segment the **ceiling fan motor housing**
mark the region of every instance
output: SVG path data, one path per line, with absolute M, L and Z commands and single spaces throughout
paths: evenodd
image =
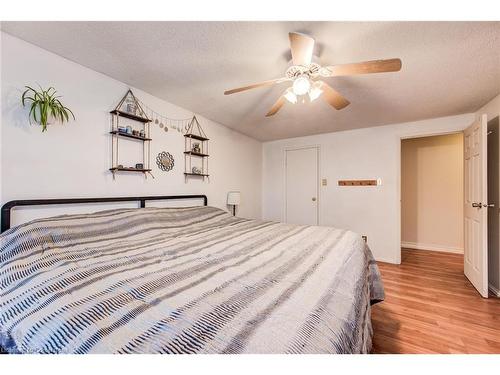
M 306 75 L 310 78 L 312 78 L 318 75 L 321 68 L 321 66 L 315 63 L 311 63 L 309 66 L 295 65 L 290 66 L 287 70 L 285 74 L 285 77 L 290 79 L 294 79 L 300 76 Z

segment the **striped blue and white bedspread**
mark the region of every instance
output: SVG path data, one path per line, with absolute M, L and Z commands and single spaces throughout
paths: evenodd
M 10 353 L 362 353 L 370 351 L 372 333 L 370 305 L 383 299 L 383 290 L 378 269 L 369 250 L 358 234 L 329 227 L 301 226 L 236 218 L 219 209 L 208 207 L 166 208 L 124 209 L 81 215 L 68 215 L 34 221 L 11 229 L 0 236 L 0 345 Z

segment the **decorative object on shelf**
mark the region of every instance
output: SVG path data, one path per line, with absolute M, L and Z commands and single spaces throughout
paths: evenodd
M 136 105 L 132 103 L 128 103 L 126 107 L 127 108 L 127 112 L 131 114 L 136 114 L 137 109 Z
M 70 121 L 69 120 L 70 115 L 74 120 L 76 119 L 72 111 L 67 107 L 62 104 L 56 91 L 52 86 L 45 90 L 39 85 L 40 90 L 38 91 L 26 85 L 26 89 L 22 95 L 22 103 L 24 108 L 29 100 L 31 102 L 29 116 L 30 125 L 32 119 L 37 123 L 42 126 L 42 132 L 46 131 L 48 125 L 54 122 L 59 121 L 63 124 Z
M 138 172 L 143 173 L 146 179 L 148 174 L 154 178 L 151 172 L 150 161 L 150 125 L 151 121 L 147 116 L 132 91 L 128 90 L 124 97 L 120 101 L 113 111 L 111 111 L 111 125 L 112 145 L 111 149 L 112 153 L 112 166 L 109 170 L 113 173 L 113 179 L 115 179 L 116 172 L 124 171 L 129 172 Z M 138 163 L 133 167 L 125 167 L 121 164 L 118 164 L 119 154 L 119 139 L 137 140 L 142 142 L 142 163 Z M 143 128 L 140 130 L 134 130 L 131 125 L 126 126 L 119 123 L 123 118 L 141 123 Z
M 131 103 L 127 104 L 127 112 L 135 115 L 136 113 L 136 109 L 137 109 L 135 105 L 136 104 L 129 104 Z
M 158 168 L 164 171 L 169 171 L 173 169 L 174 165 L 174 159 L 172 155 L 168 152 L 162 151 L 164 152 L 159 153 L 156 159 L 156 161 Z
M 237 207 L 240 203 L 241 197 L 241 193 L 238 191 L 229 191 L 227 195 L 227 205 L 232 206 L 233 212 L 233 216 L 235 216 L 236 210 L 236 205 Z
M 185 182 L 187 182 L 189 176 L 194 176 L 199 177 L 200 175 L 203 179 L 209 178 L 208 169 L 208 139 L 197 119 L 194 115 L 190 122 L 185 135 L 185 149 L 184 153 L 185 157 L 185 169 L 184 167 Z M 196 166 L 193 166 L 193 158 L 195 161 Z
M 126 99 L 125 100 L 125 111 L 130 114 L 135 115 L 136 115 L 137 111 L 137 105 L 135 100 L 134 99 L 133 95 L 127 95 Z
M 192 145 L 192 151 L 196 153 L 201 153 L 200 143 L 197 142 Z

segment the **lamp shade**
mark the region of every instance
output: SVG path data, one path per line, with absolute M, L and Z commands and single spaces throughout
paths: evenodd
M 227 199 L 227 204 L 230 205 L 239 205 L 240 203 L 240 197 L 241 199 L 240 192 L 238 191 L 230 191 L 232 192 L 228 192 Z

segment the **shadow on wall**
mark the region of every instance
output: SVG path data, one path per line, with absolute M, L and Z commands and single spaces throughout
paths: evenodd
M 494 207 L 488 208 L 488 273 L 489 285 L 493 286 L 495 289 L 500 290 L 500 185 L 500 167 L 499 144 L 500 140 L 499 117 L 496 117 L 488 122 L 488 153 L 487 157 L 488 171 L 488 203 L 493 203 Z
M 11 119 L 11 123 L 8 125 L 12 125 L 22 129 L 28 133 L 30 130 L 30 126 L 37 126 L 34 124 L 30 125 L 28 114 L 29 116 L 29 107 L 23 107 L 21 100 L 22 95 L 24 88 L 9 86 L 5 88 L 4 95 L 5 100 L 2 104 L 2 110 L 4 113 L 3 118 L 7 118 Z

